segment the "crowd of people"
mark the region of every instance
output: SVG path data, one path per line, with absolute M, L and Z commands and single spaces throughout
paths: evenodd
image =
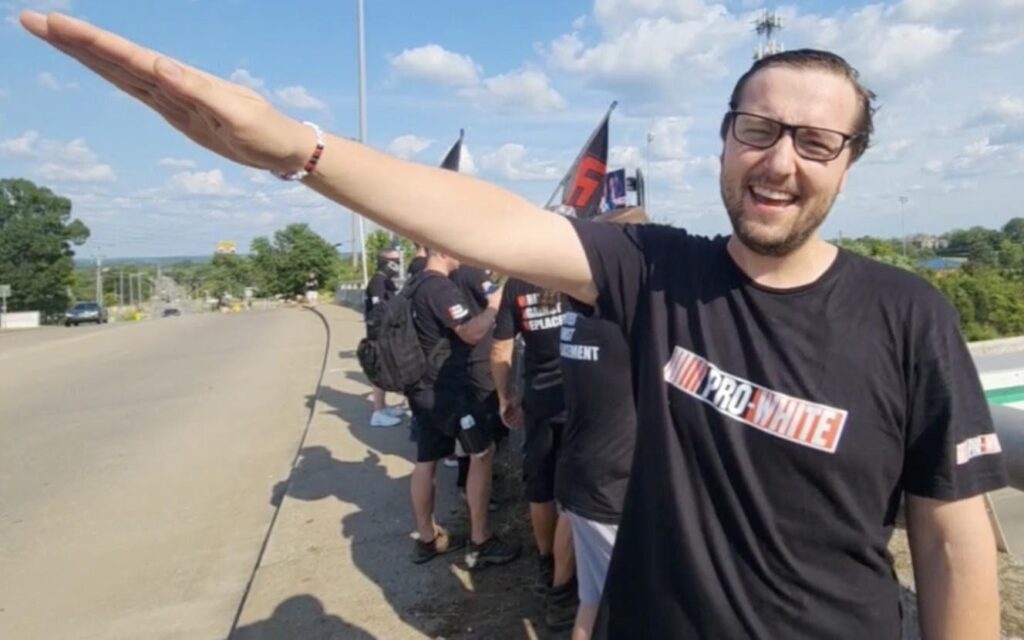
M 282 115 L 257 93 L 191 68 L 79 20 L 25 12 L 23 26 L 151 107 L 194 141 L 231 160 L 295 180 L 426 246 L 423 271 L 409 282 L 416 332 L 429 372 L 407 395 L 419 429 L 411 495 L 418 533 L 413 560 L 419 563 L 461 548 L 473 569 L 510 562 L 521 552 L 516 543 L 493 536 L 487 522 L 497 422 L 525 428 L 524 472 L 549 621 L 560 624 L 580 598 L 577 638 L 900 638 L 903 613 L 887 544 L 901 508 L 905 510 L 924 638 L 998 638 L 999 606 L 994 537 L 982 495 L 1006 484 L 998 438 L 954 311 L 940 293 L 917 276 L 843 251 L 817 232 L 871 139 L 874 97 L 847 62 L 829 51 L 795 50 L 761 58 L 738 79 L 721 123 L 721 195 L 732 235 L 705 239 L 678 228 L 565 218 L 471 177 L 405 162 Z M 433 515 L 436 463 L 459 450 L 468 456 L 469 539 L 438 527 Z M 509 393 L 509 343 L 520 335 L 526 346 L 526 380 L 521 394 Z M 456 277 L 465 262 L 511 278 L 501 290 L 477 273 Z M 488 363 L 493 389 L 478 383 Z

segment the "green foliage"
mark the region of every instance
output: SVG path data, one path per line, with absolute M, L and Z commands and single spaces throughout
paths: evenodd
M 331 290 L 346 272 L 334 246 L 313 231 L 305 224 L 292 224 L 274 234 L 273 241 L 263 237 L 256 238 L 251 245 L 253 275 L 263 295 L 274 295 L 279 294 L 289 297 L 302 293 L 310 272 L 317 276 L 322 289 Z
M 12 297 L 8 299 L 8 310 L 39 310 L 47 320 L 54 320 L 69 307 L 68 289 L 74 282 L 73 245 L 81 245 L 89 236 L 89 230 L 81 221 L 71 218 L 71 202 L 46 188 L 38 186 L 28 180 L 6 179 L 0 181 L 0 284 L 12 285 Z

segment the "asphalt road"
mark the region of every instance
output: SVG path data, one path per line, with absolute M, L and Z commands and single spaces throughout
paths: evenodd
M 303 431 L 322 364 L 327 336 L 319 318 L 306 310 L 286 309 L 227 315 L 203 314 L 139 323 L 39 330 L 0 334 L 0 639 L 225 638 L 255 562 L 272 514 L 271 496 L 274 484 L 287 477 Z

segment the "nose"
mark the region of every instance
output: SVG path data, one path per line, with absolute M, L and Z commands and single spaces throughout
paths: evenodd
M 774 174 L 781 175 L 791 175 L 795 170 L 795 165 L 798 156 L 795 150 L 795 143 L 792 132 L 786 131 L 774 145 L 765 151 L 766 156 L 765 160 L 765 164 Z

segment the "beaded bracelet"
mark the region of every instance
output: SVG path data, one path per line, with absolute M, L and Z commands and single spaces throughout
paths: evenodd
M 313 172 L 324 150 L 325 144 L 323 132 L 317 124 L 304 120 L 303 124 L 313 129 L 316 135 L 316 145 L 310 157 L 301 170 L 289 173 L 280 173 L 272 172 L 279 178 L 286 181 L 297 181 L 303 179 Z

